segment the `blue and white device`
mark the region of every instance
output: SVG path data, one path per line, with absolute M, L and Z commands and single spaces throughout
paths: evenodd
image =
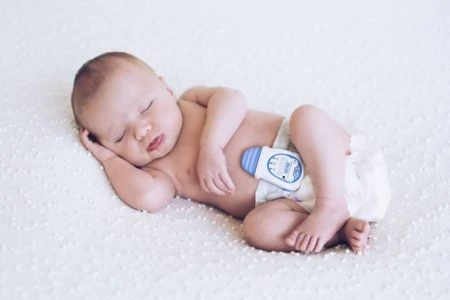
M 252 147 L 245 150 L 241 158 L 241 167 L 248 173 L 258 179 L 261 179 L 273 184 L 287 191 L 295 191 L 299 189 L 304 176 L 305 170 L 302 162 L 300 156 L 296 153 L 283 149 L 272 148 L 265 146 L 263 147 Z

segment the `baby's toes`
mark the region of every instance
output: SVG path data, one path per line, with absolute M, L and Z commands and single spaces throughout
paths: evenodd
M 366 233 L 370 230 L 370 226 L 369 223 L 363 220 L 359 220 L 355 226 L 354 228 L 360 233 L 362 234 Z
M 358 238 L 354 238 L 353 236 L 350 240 L 350 246 L 352 250 L 357 251 L 361 249 L 359 248 L 361 248 L 363 244 L 361 240 Z
M 315 247 L 314 251 L 317 253 L 323 250 L 326 241 L 325 240 L 323 237 L 319 237 L 317 241 L 316 247 Z
M 307 251 L 309 243 L 311 239 L 311 237 L 303 233 L 302 232 L 299 236 L 299 239 L 297 243 L 298 247 L 297 249 L 300 251 L 305 252 Z M 301 241 L 300 239 L 301 237 Z
M 310 253 L 311 252 L 315 251 L 315 249 L 316 249 L 319 238 L 320 237 L 314 236 L 310 238 L 310 240 L 306 249 L 306 252 Z
M 352 239 L 361 240 L 362 234 L 360 231 L 354 229 L 354 231 L 353 229 L 350 233 L 350 238 Z
M 289 246 L 296 247 L 296 246 L 299 242 L 301 232 L 297 227 L 293 232 L 289 234 L 285 241 Z

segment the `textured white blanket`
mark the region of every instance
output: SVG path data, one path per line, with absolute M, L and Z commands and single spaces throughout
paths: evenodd
M 27 1 L 1 0 L 0 8 L 0 299 L 343 299 L 450 299 L 450 263 L 450 171 L 450 3 L 442 0 L 418 1 L 240 1 L 175 0 L 159 1 Z M 386 218 L 374 228 L 369 249 L 362 255 L 349 254 L 344 247 L 309 256 L 295 253 L 269 253 L 253 249 L 243 242 L 240 222 L 213 209 L 184 199 L 176 199 L 161 213 L 147 214 L 134 211 L 122 204 L 114 194 L 97 162 L 80 145 L 71 113 L 69 98 L 73 76 L 82 62 L 102 52 L 112 50 L 128 51 L 144 59 L 161 73 L 177 93 L 196 84 L 231 86 L 245 92 L 251 108 L 288 115 L 295 106 L 304 103 L 316 104 L 341 121 L 351 120 L 381 146 L 386 156 L 393 190 L 393 201 Z

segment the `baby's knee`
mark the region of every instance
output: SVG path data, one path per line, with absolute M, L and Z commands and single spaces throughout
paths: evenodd
M 316 114 L 317 113 L 322 111 L 320 108 L 314 105 L 310 104 L 303 104 L 305 105 L 301 105 L 294 109 L 291 118 L 305 117 Z
M 271 236 L 270 230 L 267 230 L 267 214 L 264 209 L 260 209 L 256 208 L 248 214 L 245 218 L 243 222 L 243 235 L 246 242 L 250 245 L 254 247 L 259 249 L 270 250 L 268 246 L 271 242 L 270 234 Z
M 254 245 L 256 241 L 257 231 L 259 230 L 258 225 L 258 221 L 259 217 L 257 211 L 256 213 L 256 209 L 255 209 L 248 213 L 243 222 L 243 236 L 246 242 L 251 245 L 256 246 Z
M 290 119 L 290 126 L 293 127 L 299 127 L 299 125 L 303 124 L 308 121 L 314 119 L 317 115 L 317 114 L 321 112 L 321 109 L 316 106 L 310 104 L 306 104 L 298 107 L 292 112 Z
M 285 237 L 288 233 L 291 224 L 288 224 L 289 220 L 286 216 L 284 211 L 279 209 L 281 205 L 284 209 L 284 203 L 278 203 L 273 201 L 260 206 L 259 206 L 249 213 L 244 220 L 243 225 L 243 230 L 244 238 L 248 244 L 256 248 L 269 251 L 290 251 L 290 249 L 285 242 Z

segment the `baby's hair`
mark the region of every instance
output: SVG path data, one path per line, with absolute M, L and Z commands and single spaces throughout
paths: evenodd
M 78 113 L 81 107 L 89 101 L 99 90 L 111 73 L 120 66 L 120 62 L 131 62 L 145 66 L 150 69 L 151 69 L 148 65 L 136 57 L 126 52 L 106 52 L 95 57 L 85 62 L 77 72 L 75 76 L 71 98 L 71 104 L 77 126 L 82 126 L 78 117 Z

